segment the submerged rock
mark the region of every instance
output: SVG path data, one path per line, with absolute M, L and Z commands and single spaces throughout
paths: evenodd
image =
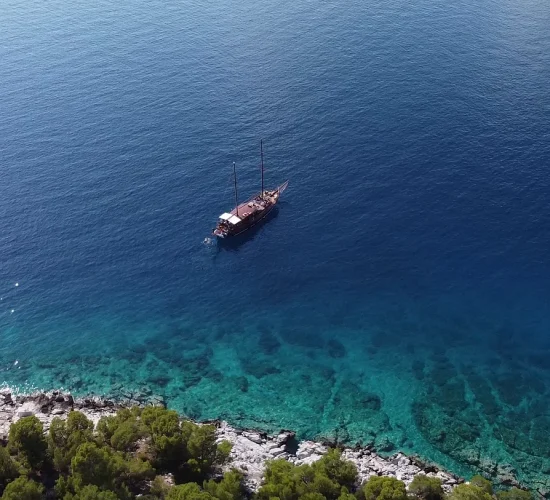
M 346 356 L 346 350 L 343 344 L 339 341 L 335 339 L 330 339 L 327 344 L 329 355 L 333 358 L 342 358 Z
M 267 376 L 281 373 L 280 369 L 274 366 L 269 364 L 266 360 L 246 358 L 242 358 L 241 361 L 242 366 L 246 373 L 247 373 L 258 379 L 260 379 Z
M 263 331 L 261 335 L 260 334 L 259 345 L 260 349 L 267 355 L 275 354 L 280 348 L 281 344 L 277 338 L 271 332 L 267 331 Z
M 377 449 L 383 452 L 390 452 L 394 450 L 395 448 L 395 444 L 391 441 L 390 441 L 388 437 L 384 436 L 377 444 Z

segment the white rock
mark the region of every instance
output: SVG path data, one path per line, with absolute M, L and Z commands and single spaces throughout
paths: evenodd
M 285 451 L 286 451 L 284 446 L 279 446 L 281 447 L 272 448 L 270 451 L 271 456 L 275 457 L 279 457 L 281 455 L 285 453 Z
M 32 402 L 26 402 L 21 405 L 17 411 L 17 417 L 21 418 L 31 416 L 36 414 L 39 410 L 36 404 Z
M 270 452 L 275 449 L 279 448 L 279 444 L 276 442 L 268 442 L 266 446 L 266 450 L 267 450 Z
M 303 441 L 299 443 L 298 449 L 296 453 L 296 457 L 300 460 L 302 460 L 324 454 L 328 449 L 324 446 L 319 444 L 311 441 Z
M 242 436 L 251 441 L 257 444 L 262 444 L 264 441 L 259 433 L 250 432 L 246 431 L 243 431 Z
M 398 467 L 403 467 L 408 466 L 411 464 L 411 460 L 403 454 L 400 453 L 396 455 L 397 463 Z

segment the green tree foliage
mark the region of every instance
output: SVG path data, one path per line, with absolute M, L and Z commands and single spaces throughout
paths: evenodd
M 160 407 L 149 407 L 144 409 L 141 416 L 141 420 L 151 438 L 155 460 L 159 467 L 168 470 L 176 470 L 180 463 L 186 460 L 186 449 L 184 437 L 177 413 Z
M 69 448 L 68 443 L 68 434 L 66 421 L 56 416 L 52 421 L 48 435 L 48 448 L 55 468 L 60 471 L 67 471 L 70 464 L 71 457 L 68 457 L 67 448 Z
M 44 436 L 42 423 L 35 416 L 22 417 L 21 419 L 11 425 L 9 433 L 8 448 L 11 452 L 17 454 L 18 459 L 22 465 L 32 471 L 37 471 L 43 466 L 47 456 L 47 443 Z
M 140 421 L 141 434 L 150 439 L 152 456 L 155 467 L 163 471 L 176 473 L 180 481 L 191 481 L 202 482 L 212 472 L 214 468 L 226 462 L 231 450 L 231 445 L 228 441 L 217 444 L 215 427 L 211 425 L 200 425 L 187 421 L 181 423 L 176 412 L 158 407 L 148 407 L 142 411 Z M 111 439 L 111 445 L 117 447 L 114 440 L 117 434 L 113 432 Z M 108 435 L 106 430 L 100 430 L 104 435 Z
M 192 473 L 191 478 L 199 481 L 204 479 L 211 472 L 215 465 L 219 465 L 225 463 L 231 450 L 231 444 L 226 441 L 218 445 L 216 442 L 216 431 L 214 426 L 210 425 L 197 425 L 191 422 L 184 422 L 182 425 L 182 432 L 186 440 L 187 469 Z
M 4 485 L 8 482 L 16 478 L 20 475 L 17 467 L 5 447 L 0 446 L 0 485 Z
M 326 498 L 323 494 L 316 492 L 310 492 L 303 494 L 300 498 L 300 500 L 326 500 Z
M 154 498 L 164 499 L 168 493 L 171 488 L 171 486 L 166 482 L 164 478 L 160 476 L 156 476 L 151 484 L 150 490 L 151 496 L 156 497 Z
M 423 500 L 442 500 L 444 497 L 444 492 L 442 488 L 442 484 L 440 479 L 435 477 L 429 477 L 423 474 L 415 476 L 408 489 L 410 495 Z
M 60 494 L 69 493 L 78 494 L 86 485 L 94 485 L 103 490 L 110 490 L 116 492 L 119 498 L 129 498 L 131 490 L 140 490 L 144 481 L 152 479 L 156 473 L 150 463 L 137 457 L 128 457 L 107 447 L 100 447 L 94 443 L 84 443 L 78 449 L 71 462 L 71 476 L 65 481 L 59 480 L 55 490 Z
M 8 484 L 2 496 L 2 500 L 42 500 L 43 486 L 25 477 L 20 477 Z
M 208 492 L 201 490 L 200 486 L 196 483 L 191 482 L 186 484 L 176 486 L 171 489 L 165 498 L 168 500 L 215 500 Z
M 107 448 L 100 448 L 94 443 L 85 443 L 79 447 L 76 454 L 71 462 L 71 467 L 72 475 L 78 485 L 95 485 L 103 489 L 114 489 L 116 478 L 122 474 L 124 467 L 121 459 Z
M 338 496 L 338 500 L 357 500 L 357 497 L 349 492 L 343 491 L 339 497 Z
M 151 463 L 138 457 L 126 457 L 123 463 L 124 469 L 121 478 L 126 486 L 132 491 L 138 491 L 142 488 L 144 481 L 149 481 L 155 477 L 156 472 Z
M 340 450 L 336 449 L 331 449 L 319 460 L 313 464 L 313 469 L 326 476 L 331 480 L 336 482 L 341 485 L 349 488 L 349 489 L 353 488 L 357 480 L 357 468 L 353 463 L 342 459 Z
M 484 489 L 472 484 L 461 484 L 456 486 L 448 496 L 448 500 L 492 500 L 492 496 Z
M 93 433 L 93 422 L 87 419 L 83 413 L 76 411 L 71 411 L 66 421 L 58 417 L 54 418 L 50 427 L 48 438 L 48 447 L 56 470 L 63 472 L 67 471 L 71 461 L 80 445 L 88 442 L 92 442 L 94 438 Z
M 318 500 L 322 498 L 326 500 L 336 500 L 341 497 L 345 500 L 349 499 L 349 488 L 353 487 L 357 477 L 356 468 L 349 462 L 342 460 L 339 451 L 331 450 L 325 458 L 311 465 L 295 466 L 282 459 L 269 462 L 266 469 L 265 480 L 258 493 L 258 499 L 263 500 L 269 500 L 276 497 L 282 500 Z
M 470 483 L 471 485 L 476 486 L 482 489 L 488 493 L 490 495 L 494 494 L 493 493 L 493 487 L 491 482 L 482 476 L 480 475 L 476 475 L 471 478 Z
M 226 440 L 225 440 L 218 444 L 217 448 L 216 459 L 217 465 L 222 465 L 226 464 L 229 460 L 230 455 L 232 448 L 232 443 Z
M 88 419 L 82 412 L 76 411 L 71 411 L 67 418 L 67 429 L 70 434 L 75 434 L 80 433 L 85 436 L 86 439 L 81 439 L 82 442 L 90 440 L 92 436 L 94 428 L 93 422 Z
M 407 494 L 405 484 L 393 477 L 372 476 L 365 484 L 361 490 L 365 500 L 407 500 Z
M 268 462 L 266 466 L 264 483 L 259 490 L 257 495 L 260 500 L 267 500 L 277 497 L 281 500 L 291 500 L 297 498 L 295 470 L 295 466 L 283 459 Z
M 120 424 L 114 433 L 111 438 L 111 446 L 115 449 L 121 451 L 128 451 L 135 447 L 135 444 L 141 436 L 140 426 L 136 420 L 126 420 Z
M 80 489 L 77 494 L 67 493 L 63 498 L 63 500 L 119 500 L 117 494 L 111 491 L 100 490 L 97 486 L 93 485 L 88 485 Z
M 102 417 L 98 423 L 97 430 L 98 437 L 103 443 L 111 446 L 115 449 L 121 451 L 129 451 L 135 448 L 136 443 L 142 436 L 144 432 L 142 424 L 138 420 L 142 410 L 138 408 L 127 409 L 118 409 L 116 416 Z
M 241 473 L 235 470 L 233 470 L 224 474 L 222 481 L 217 482 L 213 480 L 205 481 L 203 487 L 204 491 L 208 492 L 211 496 L 221 500 L 239 500 L 245 498 L 245 493 L 242 482 L 243 477 Z
M 190 422 L 183 422 L 183 431 L 187 437 L 187 453 L 189 457 L 187 463 L 192 473 L 196 475 L 196 479 L 206 476 L 212 466 L 216 460 L 217 447 L 216 440 L 215 429 L 212 425 L 197 426 Z
M 527 491 L 514 487 L 509 490 L 505 491 L 499 491 L 496 495 L 498 500 L 533 500 L 533 496 L 531 492 Z

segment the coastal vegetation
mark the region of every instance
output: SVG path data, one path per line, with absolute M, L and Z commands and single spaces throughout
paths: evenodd
M 177 413 L 162 407 L 120 408 L 115 415 L 103 416 L 96 426 L 80 411 L 71 411 L 65 420 L 55 416 L 46 435 L 40 420 L 35 416 L 23 417 L 11 425 L 7 446 L 0 446 L 0 490 L 4 500 L 41 500 L 46 498 L 64 500 L 131 500 L 135 498 L 146 500 L 323 500 L 532 500 L 532 493 L 515 488 L 494 493 L 492 483 L 480 476 L 473 477 L 470 483 L 458 485 L 449 493 L 445 493 L 438 478 L 418 474 L 409 486 L 394 477 L 373 476 L 363 484 L 359 484 L 357 467 L 350 461 L 343 459 L 339 449 L 330 449 L 321 459 L 310 464 L 296 465 L 284 459 L 271 460 L 267 464 L 263 483 L 256 493 L 246 490 L 241 472 L 232 468 L 229 459 L 232 445 L 227 441 L 218 442 L 214 425 L 199 425 L 189 421 L 181 421 Z

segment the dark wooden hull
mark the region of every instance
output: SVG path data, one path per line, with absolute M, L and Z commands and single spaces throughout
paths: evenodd
M 220 217 L 220 221 L 213 231 L 213 235 L 219 238 L 224 238 L 233 237 L 243 233 L 261 222 L 273 209 L 277 205 L 280 195 L 287 188 L 288 181 L 272 191 L 265 191 L 263 195 L 259 195 L 252 198 L 246 202 L 241 204 L 229 213 L 225 213 Z M 235 220 L 240 222 L 236 223 L 230 223 Z M 225 220 L 221 219 L 225 216 Z
M 272 211 L 276 204 L 273 204 L 267 207 L 260 213 L 255 217 L 252 215 L 250 216 L 237 226 L 235 226 L 235 230 L 229 232 L 228 236 L 236 236 L 243 233 L 249 229 L 253 227 L 259 223 Z M 240 227 L 242 224 L 242 228 Z

